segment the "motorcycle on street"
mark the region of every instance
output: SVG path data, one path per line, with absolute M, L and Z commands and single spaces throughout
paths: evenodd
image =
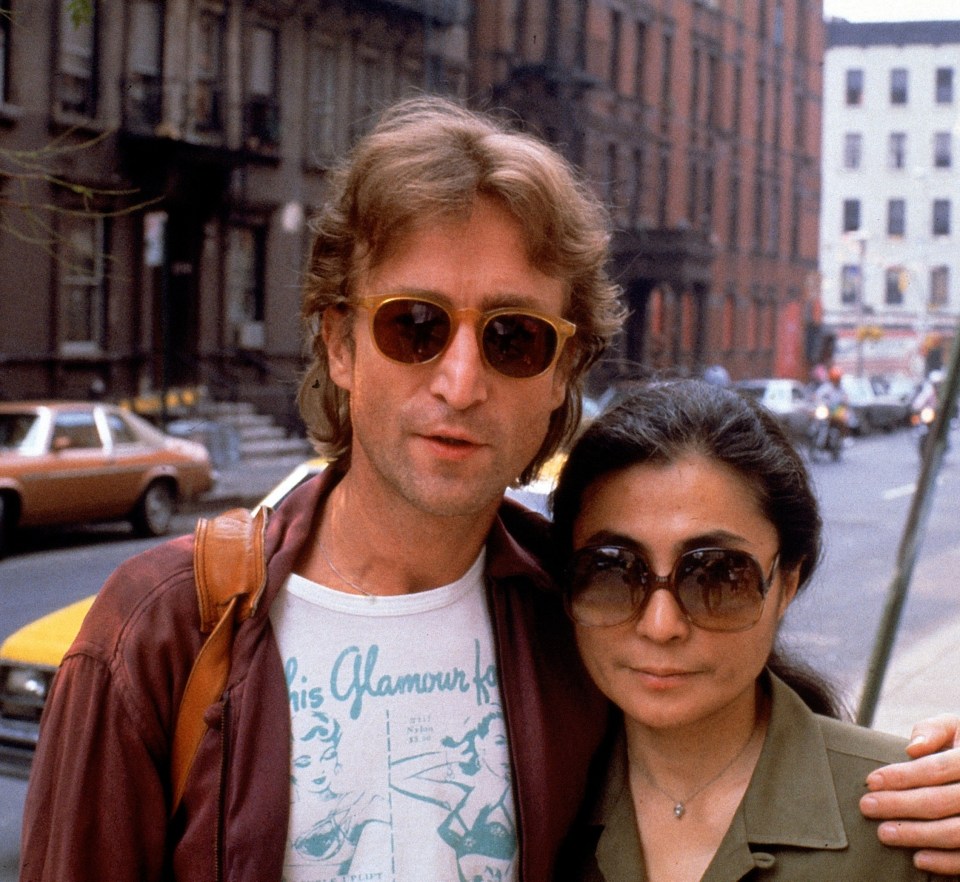
M 822 402 L 816 405 L 808 432 L 808 452 L 812 462 L 827 457 L 836 463 L 840 461 L 847 433 L 852 428 L 851 423 L 852 415 L 847 405 L 838 405 L 831 409 L 827 404 Z

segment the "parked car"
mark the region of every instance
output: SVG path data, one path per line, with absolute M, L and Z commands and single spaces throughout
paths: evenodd
M 92 595 L 35 620 L 16 631 L 0 644 L 0 774 L 22 777 L 28 774 L 37 742 L 40 716 L 55 673 L 64 655 L 76 636 L 84 617 L 95 599 Z M 563 455 L 557 455 L 546 464 L 539 477 L 525 487 L 509 489 L 506 494 L 543 513 L 547 512 L 547 501 L 563 461 Z M 300 463 L 257 504 L 275 508 L 299 485 L 325 468 L 328 461 L 319 457 Z
M 804 385 L 797 380 L 776 378 L 762 378 L 737 381 L 733 387 L 742 394 L 754 399 L 772 412 L 780 421 L 788 433 L 796 439 L 806 439 L 812 422 L 814 411 L 814 406 Z
M 116 406 L 100 403 L 74 402 L 0 403 L 0 555 L 9 547 L 17 527 L 59 525 L 127 519 L 142 536 L 166 534 L 178 501 L 192 498 L 212 488 L 214 479 L 208 452 L 202 444 L 165 435 L 143 419 Z
M 849 404 L 855 415 L 855 432 L 860 435 L 866 435 L 875 430 L 891 431 L 909 424 L 910 402 L 897 393 L 888 393 L 878 394 L 868 377 L 845 374 L 840 381 L 842 389 L 846 392 Z

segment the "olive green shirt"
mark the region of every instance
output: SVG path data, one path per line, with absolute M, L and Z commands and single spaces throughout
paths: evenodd
M 859 798 L 866 792 L 865 777 L 876 767 L 905 759 L 905 740 L 813 714 L 792 689 L 771 674 L 766 684 L 771 692 L 771 718 L 761 754 L 745 794 L 701 882 L 732 882 L 743 879 L 783 882 L 887 882 L 940 879 L 913 868 L 911 851 L 887 848 L 877 840 L 876 823 L 865 819 L 858 808 Z M 610 758 L 606 780 L 583 825 L 571 837 L 569 851 L 561 858 L 559 879 L 582 882 L 643 882 L 647 879 L 626 770 L 626 752 L 622 737 Z

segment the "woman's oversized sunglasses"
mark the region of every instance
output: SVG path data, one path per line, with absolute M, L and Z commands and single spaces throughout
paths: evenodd
M 568 569 L 565 597 L 568 613 L 576 623 L 590 627 L 615 626 L 641 617 L 653 592 L 661 587 L 670 591 L 683 613 L 693 625 L 710 631 L 737 631 L 749 629 L 759 620 L 779 559 L 777 553 L 766 578 L 758 561 L 746 551 L 727 548 L 704 548 L 687 551 L 678 558 L 669 576 L 656 575 L 647 561 L 636 549 L 617 545 L 596 545 L 575 551 Z
M 484 311 L 468 308 L 454 309 L 423 296 L 388 295 L 359 298 L 358 306 L 369 311 L 371 336 L 379 352 L 391 361 L 403 364 L 424 364 L 441 356 L 455 335 L 460 321 L 467 317 L 474 323 L 479 349 L 486 364 L 501 374 L 513 378 L 534 378 L 548 371 L 556 362 L 566 340 L 576 332 L 576 326 L 565 319 L 518 307 L 507 307 Z

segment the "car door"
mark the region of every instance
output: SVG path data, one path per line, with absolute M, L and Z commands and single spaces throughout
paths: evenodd
M 55 412 L 48 442 L 48 452 L 37 464 L 37 473 L 32 476 L 29 491 L 24 498 L 24 521 L 30 523 L 65 523 L 110 516 L 108 463 L 106 446 L 93 412 L 89 409 L 59 410 Z

